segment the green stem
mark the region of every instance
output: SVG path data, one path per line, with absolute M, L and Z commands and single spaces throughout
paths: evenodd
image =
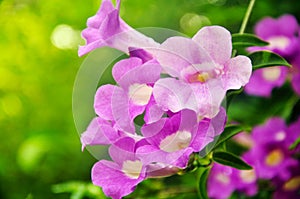
M 250 3 L 249 4 L 243 20 L 239 33 L 242 34 L 244 33 L 246 27 L 250 17 L 251 13 L 253 9 L 254 3 L 255 5 L 255 0 L 250 0 Z
M 239 31 L 239 34 L 243 34 L 244 33 L 248 22 L 252 11 L 255 3 L 255 0 L 250 0 L 250 2 L 247 9 L 244 17 L 243 20 L 242 24 Z M 232 53 L 232 57 L 233 57 L 237 54 L 237 50 L 235 48 Z

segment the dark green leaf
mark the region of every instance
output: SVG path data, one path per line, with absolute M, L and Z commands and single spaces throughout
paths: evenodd
M 286 66 L 291 67 L 291 66 L 285 59 L 278 55 L 274 53 L 267 51 L 258 51 L 248 55 L 252 62 L 253 70 L 255 70 L 261 68 L 275 66 Z
M 221 164 L 229 166 L 242 170 L 248 170 L 252 169 L 252 167 L 246 163 L 237 156 L 231 153 L 220 151 L 213 153 L 213 160 Z
M 228 125 L 228 127 L 227 125 L 221 135 L 217 138 L 217 141 L 214 147 L 213 147 L 214 149 L 218 147 L 221 144 L 235 135 L 239 133 L 244 130 L 244 127 L 243 127 L 239 125 Z
M 296 148 L 300 143 L 300 137 L 298 137 L 293 144 L 290 145 L 289 149 L 292 150 Z
M 200 199 L 209 199 L 207 193 L 207 180 L 210 169 L 210 167 L 201 167 L 199 170 L 200 176 L 199 176 L 198 193 Z
M 268 45 L 268 42 L 264 41 L 252 34 L 242 34 L 236 33 L 238 34 L 232 34 L 232 40 L 233 48 L 237 47 L 238 46 L 248 47 L 253 46 L 264 46 Z

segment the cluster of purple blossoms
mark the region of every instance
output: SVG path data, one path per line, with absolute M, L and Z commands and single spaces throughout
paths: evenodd
M 247 163 L 254 168 L 251 170 L 239 170 L 226 166 L 214 163 L 208 181 L 208 193 L 211 198 L 222 199 L 228 198 L 235 191 L 251 196 L 256 195 L 259 189 L 258 184 L 259 180 L 266 180 L 269 184 L 270 187 L 274 192 L 273 198 L 277 199 L 288 198 L 299 198 L 300 180 L 300 175 L 299 170 L 300 162 L 295 158 L 298 153 L 299 156 L 300 147 L 291 150 L 290 147 L 300 135 L 300 118 L 295 122 L 291 124 L 287 127 L 283 119 L 275 117 L 276 118 L 270 118 L 264 125 L 255 127 L 251 134 L 239 134 L 235 141 L 251 148 L 241 156 Z M 218 191 L 217 187 L 223 187 L 222 192 Z
M 119 16 L 120 1 L 114 6 L 110 0 L 103 0 L 100 8 L 96 15 L 88 19 L 87 27 L 82 34 L 86 41 L 86 45 L 79 48 L 79 55 L 85 54 L 97 48 L 108 46 L 120 50 L 129 55 L 129 58 L 121 60 L 114 65 L 112 72 L 116 85 L 103 85 L 97 91 L 94 102 L 94 108 L 97 115 L 91 122 L 87 129 L 81 136 L 81 141 L 84 149 L 87 145 L 108 145 L 111 160 L 101 160 L 95 164 L 92 170 L 92 182 L 101 187 L 106 195 L 115 198 L 120 198 L 131 193 L 138 183 L 148 178 L 168 176 L 176 173 L 181 169 L 186 168 L 191 154 L 200 151 L 217 136 L 222 133 L 226 122 L 226 111 L 221 107 L 221 103 L 229 89 L 239 89 L 248 82 L 252 71 L 251 60 L 245 56 L 239 56 L 231 58 L 232 51 L 231 34 L 225 28 L 218 26 L 205 27 L 198 31 L 193 38 L 177 37 L 172 37 L 160 44 L 148 37 L 138 32 L 125 23 Z M 137 126 L 134 121 L 137 116 L 142 116 L 144 122 L 143 126 Z
M 251 77 L 249 83 L 245 87 L 246 93 L 253 95 L 265 97 L 270 97 L 272 92 L 273 88 L 282 86 L 286 80 L 286 79 L 290 79 L 293 88 L 296 93 L 300 96 L 300 28 L 295 17 L 291 15 L 284 15 L 276 19 L 268 17 L 261 20 L 255 27 L 255 34 L 262 39 L 270 43 L 269 45 L 264 47 L 250 47 L 248 51 L 255 51 L 266 50 L 274 52 L 280 55 L 285 58 L 288 62 L 292 64 L 292 68 L 290 70 L 283 66 L 277 66 L 265 68 L 254 71 Z

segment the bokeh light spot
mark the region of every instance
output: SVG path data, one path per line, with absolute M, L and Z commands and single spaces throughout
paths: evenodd
M 180 26 L 183 31 L 187 34 L 191 34 L 192 35 L 196 33 L 199 29 L 205 26 L 211 25 L 211 23 L 209 19 L 205 16 L 201 15 L 198 15 L 194 13 L 187 13 L 181 17 L 180 22 Z
M 83 42 L 80 36 L 80 31 L 78 30 L 73 29 L 71 26 L 65 24 L 61 24 L 57 26 L 56 26 L 53 31 L 51 35 L 51 41 L 54 46 L 60 49 L 77 49 L 78 45 Z

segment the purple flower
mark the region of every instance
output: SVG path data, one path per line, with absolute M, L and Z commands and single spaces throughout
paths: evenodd
M 163 112 L 155 103 L 152 95 L 153 85 L 160 77 L 161 66 L 156 61 L 152 60 L 143 63 L 142 59 L 136 57 L 132 57 L 127 59 L 119 61 L 113 68 L 112 74 L 119 86 L 109 85 L 101 86 L 96 93 L 94 106 L 97 115 L 104 119 L 115 122 L 114 128 L 131 133 L 135 132 L 133 121 L 136 116 L 142 114 L 146 109 L 146 121 L 149 122 L 156 121 L 162 116 Z
M 146 168 L 142 161 L 136 157 L 135 152 L 137 143 L 132 138 L 126 137 L 119 140 L 112 145 L 109 149 L 109 154 L 113 161 L 102 160 L 98 162 L 93 166 L 92 171 L 92 180 L 94 184 L 100 186 L 105 194 L 115 199 L 119 199 L 131 193 L 135 189 L 136 185 L 142 181 L 146 178 Z
M 300 95 L 300 89 L 298 85 L 300 85 L 300 79 L 299 74 L 296 68 L 300 68 L 299 67 L 297 59 L 300 59 L 299 53 L 300 51 L 300 41 L 298 36 L 296 36 L 299 30 L 299 26 L 295 17 L 291 15 L 284 15 L 279 18 L 275 19 L 267 17 L 259 21 L 255 27 L 255 32 L 257 36 L 264 40 L 269 42 L 269 45 L 264 47 L 252 47 L 248 48 L 249 51 L 253 51 L 266 50 L 271 51 L 277 53 L 282 56 L 289 61 L 293 65 L 292 74 L 292 84 L 296 92 Z M 273 88 L 282 86 L 286 79 L 288 72 L 287 68 L 278 66 L 279 67 L 274 67 L 259 69 L 254 72 L 245 88 L 246 93 L 259 96 L 268 97 L 270 96 Z
M 78 52 L 79 56 L 81 56 L 97 48 L 107 46 L 118 49 L 126 53 L 129 53 L 129 47 L 157 47 L 159 44 L 152 39 L 138 32 L 132 28 L 121 19 L 119 15 L 120 0 L 117 1 L 117 7 L 115 8 L 110 0 L 103 0 L 100 8 L 96 15 L 88 19 L 87 24 L 87 28 L 82 31 L 82 36 L 86 41 L 86 45 L 80 47 Z
M 99 117 L 95 117 L 90 123 L 86 131 L 82 133 L 81 137 L 82 149 L 83 150 L 88 145 L 106 145 L 111 144 L 117 140 L 120 136 L 118 132 L 114 129 L 112 123 L 103 119 Z
M 154 85 L 153 91 L 155 100 L 165 111 L 169 110 L 173 112 L 177 112 L 184 109 L 194 110 L 198 114 L 204 117 L 212 118 L 216 115 L 227 90 L 232 89 L 238 89 L 247 83 L 251 75 L 252 67 L 250 59 L 244 56 L 238 56 L 231 59 L 232 48 L 231 39 L 231 35 L 226 29 L 219 26 L 203 27 L 192 39 L 181 37 L 171 37 L 161 44 L 160 48 L 156 49 L 148 49 L 159 62 L 162 66 L 165 72 L 173 77 L 161 79 Z
M 227 166 L 216 163 L 214 163 L 209 175 L 208 180 L 208 193 L 209 197 L 217 199 L 225 199 L 229 197 L 234 191 L 238 191 L 244 193 L 248 196 L 254 196 L 257 192 L 257 177 L 256 173 L 254 169 L 250 170 L 240 170 Z M 251 160 L 246 156 L 248 155 L 243 155 L 243 159 L 250 164 Z
M 204 119 L 199 122 L 196 113 L 190 110 L 183 110 L 180 112 L 175 114 L 168 118 L 163 118 L 156 122 L 144 125 L 141 130 L 146 140 L 150 145 L 146 145 L 137 149 L 138 157 L 140 158 L 147 164 L 157 162 L 181 168 L 186 168 L 190 154 L 193 152 L 198 152 L 211 142 L 215 136 L 219 135 L 223 131 L 226 120 L 226 116 L 223 110 L 213 119 Z
M 274 186 L 275 184 L 275 191 L 273 197 L 275 199 L 280 199 L 284 198 L 295 199 L 300 197 L 300 192 L 299 194 L 300 186 L 300 172 L 299 167 L 300 165 L 298 161 L 298 165 L 295 166 L 291 168 L 291 170 L 292 174 L 290 178 L 286 180 L 281 180 L 283 179 L 275 178 L 273 181 Z
M 257 174 L 259 178 L 267 179 L 271 179 L 275 177 L 278 177 L 282 179 L 288 179 L 291 175 L 289 168 L 297 163 L 297 161 L 291 157 L 292 152 L 288 149 L 289 145 L 287 141 L 288 134 L 287 133 L 287 128 L 283 120 L 279 118 L 272 118 L 267 121 L 265 125 L 255 127 L 252 132 L 253 139 L 255 143 L 253 147 L 247 153 L 248 157 L 252 157 L 253 165 Z
M 210 198 L 219 199 L 227 199 L 235 190 L 235 186 L 236 186 L 232 177 L 233 169 L 232 167 L 226 166 L 216 163 L 214 163 L 209 175 L 207 183 L 207 187 L 208 195 Z
M 259 69 L 254 71 L 250 79 L 248 84 L 245 87 L 245 92 L 248 94 L 266 97 L 270 97 L 272 92 L 273 88 L 282 86 L 285 82 L 288 71 L 287 67 L 283 66 L 274 66 L 276 67 L 271 67 Z

